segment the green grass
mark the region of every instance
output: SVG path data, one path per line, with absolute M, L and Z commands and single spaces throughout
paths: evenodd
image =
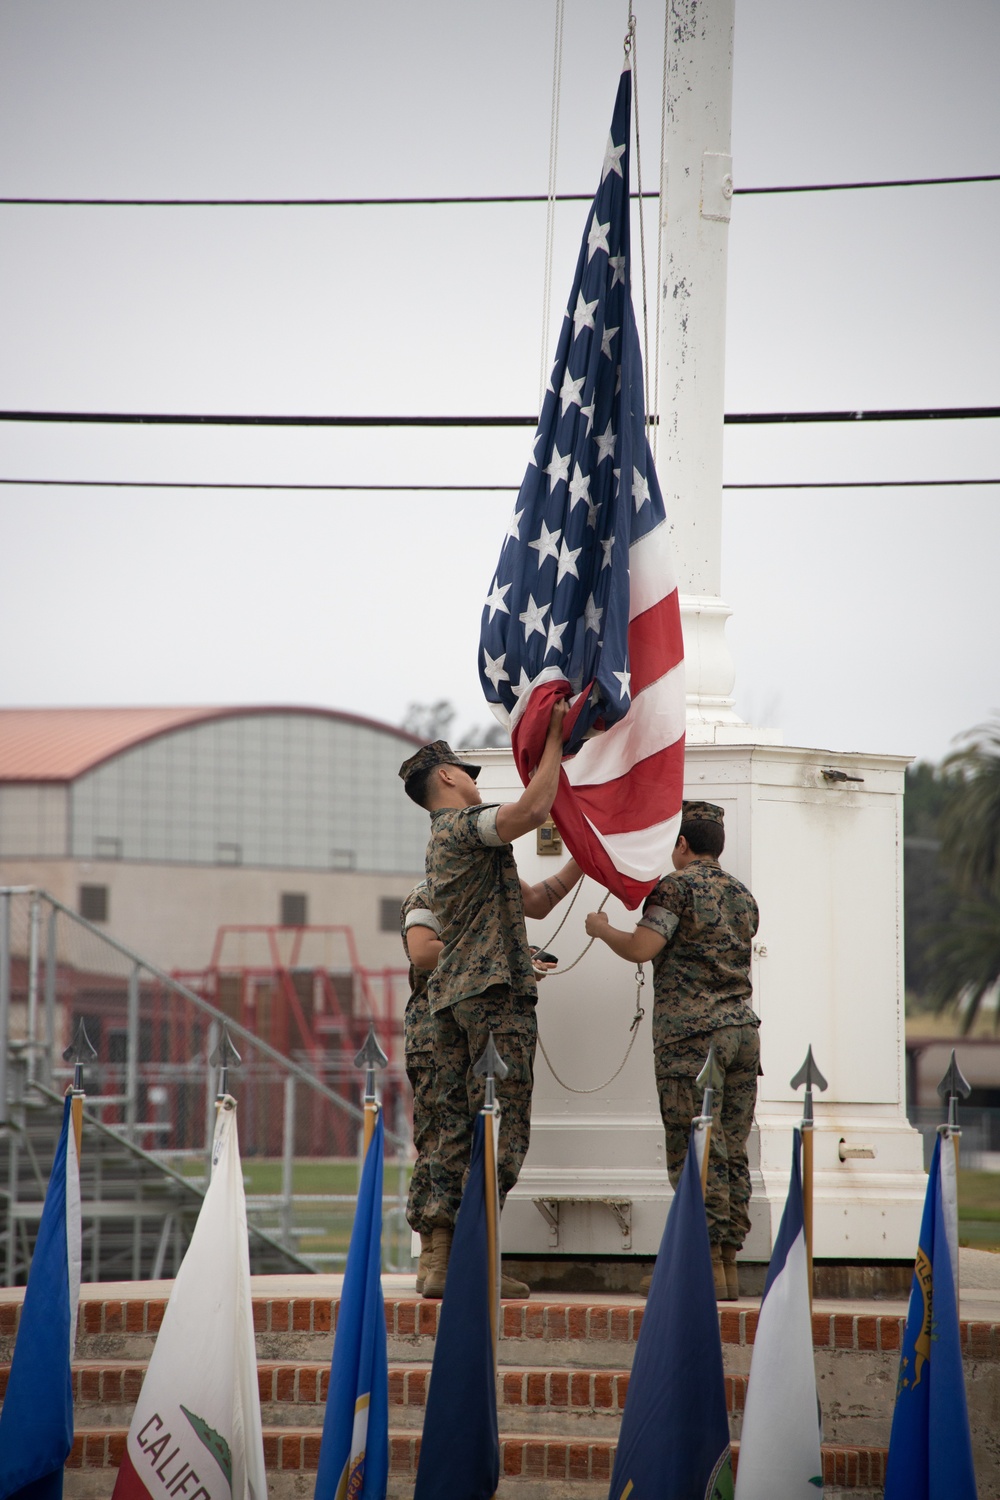
M 1000 1174 L 981 1171 L 959 1170 L 959 1241 L 961 1245 L 975 1248 L 1000 1251 Z

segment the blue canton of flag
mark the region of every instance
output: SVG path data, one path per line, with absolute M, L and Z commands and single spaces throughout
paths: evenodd
M 570 695 L 564 773 L 552 814 L 579 864 L 634 908 L 668 866 L 681 812 L 685 711 L 682 633 L 664 507 L 646 435 L 641 354 L 630 293 L 629 146 L 632 77 L 627 68 L 621 76 L 600 182 L 588 219 L 532 453 L 511 517 L 482 617 L 479 664 L 484 693 L 496 716 L 511 727 L 516 764 L 524 781 L 538 760 L 554 698 Z
M 977 1500 L 962 1360 L 957 1297 L 957 1267 L 953 1265 L 947 1216 L 948 1179 L 955 1176 L 954 1144 L 938 1135 L 931 1164 L 901 1357 L 887 1464 L 885 1500 Z
M 327 1401 L 315 1491 L 318 1500 L 385 1500 L 388 1480 L 388 1396 L 387 1343 L 381 1277 L 381 1256 L 384 1126 L 381 1110 L 365 1157 L 337 1319 Z
M 65 1098 L 63 1120 L 32 1259 L 4 1401 L 0 1413 L 0 1497 L 4 1500 L 59 1500 L 63 1492 L 63 1468 L 72 1446 L 74 1433 L 71 1364 L 75 1342 L 81 1266 L 81 1233 L 79 1176 L 76 1142 L 71 1117 L 71 1098 Z

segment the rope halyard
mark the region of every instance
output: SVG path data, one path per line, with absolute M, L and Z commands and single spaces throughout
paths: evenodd
M 551 293 L 552 260 L 554 243 L 554 220 L 556 197 L 556 176 L 561 87 L 561 62 L 563 27 L 564 0 L 556 0 L 550 133 L 546 231 L 538 408 L 541 413 L 549 371 L 548 358 L 548 346 Z
M 630 1027 L 630 1036 L 623 1059 L 613 1074 L 599 1085 L 589 1088 L 577 1088 L 567 1083 L 556 1071 L 546 1049 L 540 1033 L 538 1035 L 538 1046 L 556 1082 L 568 1092 L 579 1095 L 587 1095 L 599 1092 L 613 1083 L 625 1068 L 639 1031 L 640 1024 L 645 1014 L 641 1001 L 642 989 L 645 980 L 641 963 L 636 970 L 636 996 L 635 1011 Z
M 661 91 L 661 189 L 658 212 L 655 340 L 653 396 L 654 415 L 657 419 L 654 426 L 652 440 L 654 464 L 658 463 L 658 442 L 661 424 L 659 420 L 660 410 L 660 351 L 662 306 L 663 302 L 662 257 L 664 231 L 662 190 L 663 172 L 663 156 L 665 151 L 666 131 L 670 6 L 668 1 L 664 8 L 664 25 Z

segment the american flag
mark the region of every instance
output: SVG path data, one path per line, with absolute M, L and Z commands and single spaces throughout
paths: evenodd
M 553 815 L 564 840 L 581 867 L 634 908 L 670 864 L 682 801 L 685 709 L 681 623 L 664 507 L 646 435 L 641 354 L 631 298 L 629 230 L 629 155 L 632 73 L 626 68 L 621 77 L 600 183 L 588 219 L 533 449 L 509 524 L 482 617 L 479 665 L 485 695 L 496 716 L 510 727 L 518 771 L 524 782 L 540 757 L 553 700 L 570 695 L 563 766 Z

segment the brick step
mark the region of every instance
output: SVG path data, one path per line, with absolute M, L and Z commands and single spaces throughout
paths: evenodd
M 575 1442 L 528 1433 L 510 1433 L 501 1436 L 501 1482 L 498 1494 L 529 1500 L 533 1489 L 547 1500 L 589 1500 L 590 1494 L 606 1496 L 615 1454 L 615 1443 L 602 1438 Z M 886 1448 L 825 1444 L 823 1448 L 824 1487 L 826 1493 L 843 1491 L 858 1500 L 866 1494 L 879 1492 L 884 1484 Z M 77 1472 L 117 1470 L 124 1449 L 126 1429 L 78 1429 L 67 1467 L 65 1490 L 67 1500 L 110 1492 L 99 1487 L 99 1483 L 77 1483 Z M 270 1476 L 314 1476 L 318 1466 L 320 1434 L 314 1427 L 264 1428 L 265 1462 Z M 395 1494 L 405 1494 L 415 1475 L 420 1447 L 420 1436 L 390 1429 L 390 1471 L 397 1484 Z M 284 1493 L 311 1493 L 302 1487 L 290 1486 Z M 278 1492 L 277 1485 L 269 1490 L 272 1496 Z M 733 1446 L 738 1463 L 738 1443 Z

